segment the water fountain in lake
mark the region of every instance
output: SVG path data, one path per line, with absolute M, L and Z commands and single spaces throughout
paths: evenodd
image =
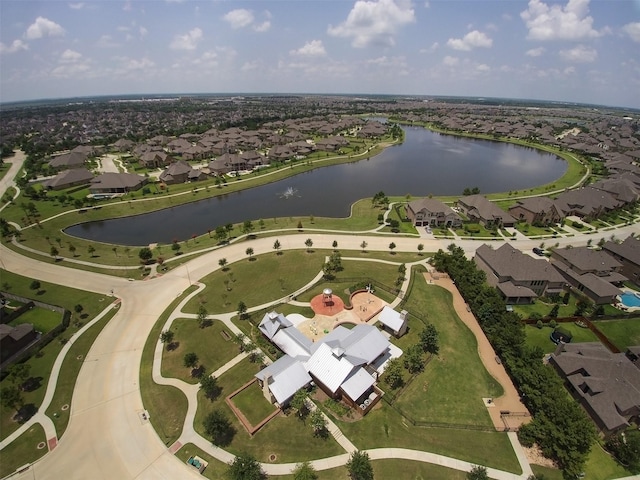
M 301 195 L 298 195 L 298 190 L 293 187 L 287 187 L 284 192 L 283 192 L 279 194 L 280 198 L 288 199 L 294 197 L 298 197 Z

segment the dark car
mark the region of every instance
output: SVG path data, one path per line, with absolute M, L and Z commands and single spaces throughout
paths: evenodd
M 534 247 L 533 250 L 534 253 L 539 256 L 544 256 L 544 250 L 540 249 L 542 248 Z

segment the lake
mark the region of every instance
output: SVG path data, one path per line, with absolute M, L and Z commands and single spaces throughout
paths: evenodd
M 351 163 L 318 168 L 274 183 L 137 216 L 80 224 L 65 229 L 66 234 L 86 239 L 116 244 L 145 246 L 151 243 L 170 243 L 175 239 L 182 241 L 229 223 L 288 216 L 347 217 L 354 202 L 382 191 L 389 196 L 461 195 L 465 188 L 478 187 L 483 194 L 521 190 L 552 182 L 563 175 L 567 168 L 566 162 L 556 156 L 533 149 L 505 143 L 443 135 L 418 127 L 404 127 L 405 139 L 403 144 L 388 148 L 377 156 Z

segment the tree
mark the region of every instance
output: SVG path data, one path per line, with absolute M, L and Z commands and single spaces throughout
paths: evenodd
M 198 310 L 197 317 L 198 323 L 200 328 L 204 328 L 207 324 L 207 319 L 208 313 L 206 309 L 203 305 L 200 305 Z
M 161 343 L 166 344 L 168 350 L 170 347 L 173 343 L 174 338 L 175 334 L 172 330 L 166 330 L 161 332 L 160 339 Z
M 303 229 L 303 225 L 301 221 L 299 221 L 297 225 L 298 230 L 302 230 Z
M 309 418 L 311 426 L 314 432 L 314 436 L 318 436 L 324 438 L 328 437 L 327 423 L 326 419 L 320 410 L 316 409 L 311 414 Z
M 117 251 L 117 247 L 113 247 L 112 250 L 113 251 L 115 256 L 118 257 Z
M 419 245 L 418 243 L 417 249 L 419 253 L 419 255 L 422 255 L 422 253 L 424 249 L 424 244 L 420 243 Z
M 31 365 L 27 363 L 19 363 L 11 366 L 8 371 L 8 374 L 10 381 L 20 389 L 22 384 L 29 378 L 30 374 Z
M 295 469 L 293 471 L 293 480 L 317 480 L 318 478 L 317 474 L 315 470 L 309 461 L 305 461 L 296 465 Z
M 214 400 L 221 394 L 222 388 L 218 385 L 216 377 L 210 374 L 205 374 L 200 380 L 200 389 L 204 392 L 206 397 L 210 400 Z
M 242 319 L 246 318 L 247 314 L 247 308 L 246 304 L 242 301 L 240 301 L 238 305 L 238 309 L 237 312 L 240 318 L 241 319 Z
M 304 389 L 300 389 L 295 393 L 290 402 L 291 407 L 297 410 L 298 416 L 303 419 L 309 413 L 306 402 L 307 393 Z
M 68 248 L 71 253 L 74 258 L 75 256 L 76 248 L 74 244 L 69 243 Z
M 424 369 L 423 352 L 422 348 L 418 343 L 409 347 L 406 351 L 404 357 L 404 365 L 407 370 L 411 373 L 418 373 Z
M 267 477 L 257 460 L 250 454 L 246 453 L 242 453 L 234 458 L 233 462 L 231 462 L 227 471 L 227 477 L 231 480 L 265 480 Z
M 273 249 L 278 253 L 276 254 L 280 254 L 281 242 L 280 244 L 279 240 L 275 240 L 274 244 L 273 245 Z
M 193 352 L 189 352 L 184 355 L 183 363 L 186 368 L 189 368 L 194 369 L 198 363 L 199 358 L 198 358 L 197 354 Z
M 248 248 L 247 248 L 245 252 L 247 256 L 248 256 L 250 261 L 252 260 L 252 257 L 254 253 L 254 249 L 250 247 Z
M 227 263 L 228 263 L 226 258 L 220 258 L 218 262 L 219 266 L 221 267 L 223 271 L 227 271 L 226 270 Z
M 30 283 L 30 287 L 28 287 L 32 290 L 39 290 L 41 286 L 41 285 L 40 281 L 36 280 L 34 280 Z
M 367 245 L 368 245 L 366 241 L 362 241 L 362 243 L 360 245 L 361 248 L 363 253 L 366 251 Z
M 404 383 L 404 379 L 402 373 L 402 367 L 400 362 L 398 358 L 394 358 L 388 361 L 384 374 L 385 376 L 385 382 L 393 389 L 400 388 Z
M 89 245 L 87 248 L 88 254 L 89 252 L 90 257 L 93 257 L 95 252 L 96 251 L 94 246 L 93 245 Z
M 611 435 L 606 442 L 606 447 L 621 463 L 625 464 L 628 470 L 635 474 L 640 473 L 640 432 L 638 429 L 630 428 L 622 433 Z
M 207 415 L 203 421 L 203 426 L 206 434 L 213 444 L 223 446 L 229 443 L 235 431 L 232 425 L 225 414 L 219 410 L 214 410 Z
M 346 465 L 349 473 L 350 480 L 373 480 L 373 470 L 368 453 L 360 451 L 354 451 L 351 455 Z
M 243 224 L 242 228 L 242 232 L 247 235 L 251 234 L 254 230 L 255 229 L 251 221 L 250 220 L 246 220 Z
M 139 257 L 142 263 L 146 264 L 152 259 L 153 255 L 153 253 L 149 247 L 144 247 L 140 249 L 139 253 Z
M 54 259 L 58 257 L 59 252 L 57 248 L 55 246 L 51 246 L 50 250 L 50 254 Z
M 172 244 L 171 248 L 174 252 L 175 255 L 178 255 L 181 249 L 180 243 L 174 240 Z
M 313 245 L 313 242 L 311 238 L 309 238 L 305 241 L 305 245 L 307 248 L 307 252 L 308 254 Z
M 334 250 L 337 249 L 338 245 L 338 243 L 335 239 L 332 243 L 332 246 Z
M 439 338 L 438 333 L 434 325 L 428 322 L 427 324 L 420 334 L 420 344 L 422 348 L 425 352 L 437 355 L 439 351 Z
M 0 403 L 6 408 L 14 409 L 17 411 L 21 408 L 24 402 L 22 394 L 17 386 L 13 385 L 11 386 L 7 386 L 2 388 L 0 392 Z
M 74 311 L 79 315 L 81 315 L 84 308 L 81 304 L 76 304 L 74 307 Z
M 466 480 L 489 480 L 486 467 L 475 465 L 466 475 Z
M 390 252 L 393 253 L 393 251 L 396 247 L 396 244 L 393 242 L 392 241 L 389 245 Z

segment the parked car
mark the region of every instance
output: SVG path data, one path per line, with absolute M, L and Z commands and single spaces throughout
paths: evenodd
M 540 249 L 542 248 L 534 247 L 533 250 L 534 253 L 539 256 L 544 256 L 544 250 Z

